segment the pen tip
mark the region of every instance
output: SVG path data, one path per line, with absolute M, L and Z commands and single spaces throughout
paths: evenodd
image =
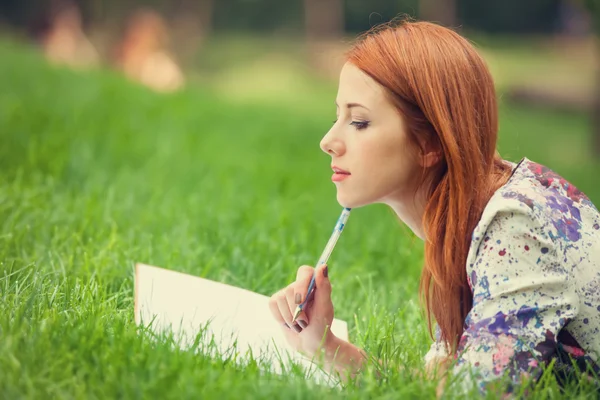
M 300 313 L 301 313 L 302 309 L 298 306 L 297 306 L 293 316 L 292 322 L 295 322 Z

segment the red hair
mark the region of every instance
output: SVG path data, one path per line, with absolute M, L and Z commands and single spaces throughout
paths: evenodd
M 433 315 L 441 331 L 441 338 L 453 354 L 463 331 L 465 318 L 472 307 L 472 293 L 467 280 L 466 261 L 472 233 L 487 203 L 495 190 L 504 183 L 510 174 L 510 167 L 503 162 L 496 150 L 498 126 L 498 116 L 496 95 L 492 77 L 484 61 L 468 41 L 452 30 L 432 23 L 404 21 L 397 26 L 381 26 L 363 35 L 347 54 L 347 60 L 381 84 L 404 119 L 410 139 L 416 144 L 426 141 L 440 150 L 441 161 L 424 171 L 427 199 L 423 220 L 425 235 L 425 260 L 420 283 L 420 295 L 425 304 L 430 335 Z

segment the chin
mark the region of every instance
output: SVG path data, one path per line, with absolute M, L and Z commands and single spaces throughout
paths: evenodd
M 337 196 L 337 200 L 339 204 L 343 207 L 350 208 L 355 209 L 353 208 L 358 208 L 367 205 L 372 203 L 368 201 L 364 201 L 367 199 L 355 198 L 350 198 L 352 197 L 342 195 L 338 192 Z

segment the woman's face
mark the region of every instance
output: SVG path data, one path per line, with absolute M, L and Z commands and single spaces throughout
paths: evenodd
M 323 151 L 331 155 L 331 164 L 334 171 L 339 168 L 341 173 L 334 173 L 332 179 L 337 188 L 337 199 L 341 206 L 354 208 L 372 203 L 381 203 L 398 205 L 410 200 L 413 196 L 422 168 L 417 161 L 416 149 L 409 139 L 403 119 L 395 107 L 388 99 L 382 86 L 351 63 L 346 63 L 341 70 L 336 104 L 337 110 L 337 120 L 321 141 L 320 146 Z

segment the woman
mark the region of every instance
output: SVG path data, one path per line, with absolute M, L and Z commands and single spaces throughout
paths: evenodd
M 435 318 L 437 337 L 425 359 L 429 367 L 452 365 L 453 372 L 477 373 L 476 381 L 482 391 L 506 372 L 514 384 L 524 376 L 537 379 L 543 365 L 555 358 L 566 369 L 570 358 L 598 373 L 600 341 L 600 214 L 591 201 L 571 184 L 547 168 L 524 157 L 517 165 L 501 159 L 497 152 L 498 113 L 494 85 L 487 66 L 467 40 L 450 30 L 427 22 L 405 22 L 396 27 L 388 26 L 366 35 L 350 50 L 340 75 L 337 99 L 337 119 L 320 143 L 323 151 L 330 155 L 339 204 L 352 209 L 373 203 L 386 203 L 426 244 L 420 291 L 425 304 L 430 329 Z M 304 298 L 313 269 L 305 265 L 298 270 L 296 281 L 272 296 L 270 306 L 275 319 L 282 323 L 287 339 L 299 351 L 309 356 L 323 356 L 325 363 L 343 376 L 357 374 L 366 357 L 365 351 L 337 338 L 328 330 L 334 315 L 326 266 L 316 269 L 316 290 L 311 305 L 292 325 L 292 311 Z

